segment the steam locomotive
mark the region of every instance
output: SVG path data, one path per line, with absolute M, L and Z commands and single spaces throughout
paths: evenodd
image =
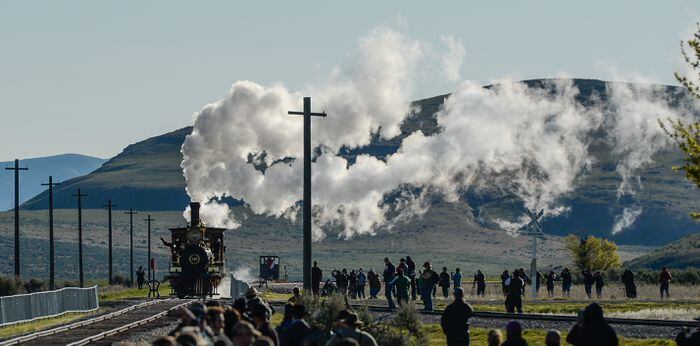
M 170 270 L 167 278 L 171 284 L 171 295 L 175 295 L 179 298 L 212 296 L 218 294 L 217 288 L 224 274 L 225 258 L 224 233 L 225 229 L 206 226 L 199 216 L 200 203 L 194 202 L 190 204 L 191 221 L 189 227 L 171 228 L 171 242 L 163 241 L 164 245 L 170 248 L 171 254 L 171 261 Z

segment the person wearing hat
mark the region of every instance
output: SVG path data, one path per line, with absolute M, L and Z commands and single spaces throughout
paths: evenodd
M 424 311 L 433 311 L 432 296 L 432 292 L 436 285 L 438 281 L 438 277 L 437 273 L 433 271 L 430 262 L 425 262 L 423 266 L 424 269 L 421 275 L 421 285 L 420 287 L 421 297 L 424 303 Z
M 527 346 L 528 344 L 526 340 L 522 336 L 522 327 L 520 323 L 516 321 L 510 321 L 506 326 L 506 340 L 500 346 Z
M 410 280 L 404 274 L 403 269 L 399 268 L 397 271 L 397 275 L 393 281 L 392 280 L 391 286 L 395 288 L 396 292 L 396 296 L 399 306 L 403 306 L 408 303 L 409 294 L 410 286 Z
M 270 323 L 271 311 L 266 305 L 259 304 L 254 306 L 250 313 L 250 317 L 251 317 L 256 328 L 261 334 L 268 337 L 273 340 L 275 346 L 279 346 L 279 339 L 277 334 L 275 330 L 271 327 Z
M 302 346 L 306 338 L 310 336 L 312 331 L 308 323 L 304 319 L 306 312 L 304 305 L 292 305 L 291 308 L 292 321 L 290 325 L 283 333 L 280 338 L 280 344 L 284 346 Z
M 233 341 L 234 345 L 239 346 L 248 346 L 252 345 L 256 339 L 262 335 L 259 331 L 255 329 L 253 325 L 248 322 L 244 321 L 239 321 L 234 327 L 235 335 Z
M 470 341 L 470 337 L 469 328 L 470 324 L 469 320 L 473 315 L 473 310 L 471 306 L 464 301 L 464 289 L 458 286 L 454 291 L 454 301 L 446 307 L 441 317 L 441 327 L 446 336 L 448 346 L 457 345 L 469 345 Z
M 691 334 L 689 328 L 685 327 L 683 329 L 676 337 L 675 340 L 678 346 L 683 346 L 700 345 L 700 323 L 699 323 L 697 327 L 698 328 L 695 332 Z M 700 322 L 700 318 L 699 316 L 693 320 Z
M 351 311 L 344 310 L 339 313 L 337 323 L 339 327 L 328 341 L 325 346 L 333 346 L 340 345 L 344 339 L 352 339 L 356 341 L 359 346 L 377 346 L 378 344 L 371 334 L 359 329 L 363 326 L 363 322 L 359 320 L 358 315 Z

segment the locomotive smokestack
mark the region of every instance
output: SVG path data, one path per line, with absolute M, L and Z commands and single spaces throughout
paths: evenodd
M 199 214 L 200 208 L 200 203 L 196 202 L 192 202 L 190 203 L 191 217 L 191 227 L 195 227 L 200 224 L 199 223 L 200 218 Z

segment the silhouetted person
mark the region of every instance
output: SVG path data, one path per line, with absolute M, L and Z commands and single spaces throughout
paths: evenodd
M 474 276 L 474 279 L 473 286 L 476 286 L 477 292 L 477 296 L 484 296 L 486 287 L 485 276 L 481 271 L 482 270 L 477 270 L 477 272 Z
M 625 292 L 626 297 L 630 299 L 636 298 L 637 294 L 636 289 L 636 285 L 634 279 L 634 275 L 632 271 L 626 268 L 622 275 L 621 280 L 624 286 Z
M 592 299 L 592 287 L 594 283 L 594 279 L 592 274 L 591 274 L 590 270 L 587 269 L 582 272 L 584 285 L 585 292 L 588 299 Z
M 512 313 L 517 309 L 518 313 L 522 313 L 522 297 L 524 284 L 524 280 L 520 277 L 518 269 L 514 272 L 512 277 L 506 280 L 506 284 L 508 289 L 508 293 L 506 297 L 505 303 L 507 312 Z
M 555 272 L 550 270 L 548 274 L 545 275 L 546 286 L 548 295 L 550 298 L 554 296 L 554 281 L 555 281 L 557 276 L 556 276 Z
M 562 284 L 562 295 L 566 297 L 570 297 L 570 293 L 572 282 L 572 276 L 570 270 L 567 268 L 563 268 L 565 269 L 561 272 Z
M 665 267 L 663 267 L 659 278 L 661 299 L 665 298 L 664 297 L 664 292 L 666 296 L 666 298 L 670 298 L 669 291 L 670 283 L 672 280 L 672 276 L 669 270 Z
M 360 299 L 364 299 L 366 298 L 365 291 L 365 287 L 367 283 L 367 277 L 362 268 L 360 268 L 357 275 L 357 298 Z
M 557 330 L 552 329 L 548 331 L 545 337 L 545 345 L 548 346 L 560 346 L 561 344 L 561 333 Z
M 145 281 L 145 276 L 146 274 L 142 266 L 139 266 L 138 270 L 136 271 L 137 279 L 137 284 L 138 290 L 141 290 Z
M 596 295 L 598 299 L 602 299 L 603 296 L 602 293 L 604 285 L 604 281 L 602 275 L 599 270 L 594 274 L 594 278 L 596 293 Z
M 506 296 L 508 292 L 506 281 L 511 278 L 511 275 L 508 270 L 504 270 L 504 271 L 501 275 L 501 283 L 502 287 L 503 295 Z
M 370 298 L 373 299 L 377 299 L 377 294 L 380 292 L 381 288 L 381 283 L 378 274 L 373 271 L 373 269 L 370 269 L 367 276 L 369 284 L 370 292 Z
M 411 281 L 411 296 L 412 300 L 416 300 L 417 299 L 416 276 L 416 265 L 411 256 L 407 256 L 406 259 L 407 271 L 405 272 Z
M 385 268 L 383 274 L 383 279 L 385 286 L 385 294 L 388 304 L 391 309 L 396 307 L 392 297 L 392 290 L 391 283 L 395 277 L 396 269 L 389 259 L 388 257 L 384 259 L 385 264 Z
M 542 274 L 538 271 L 536 271 L 535 280 L 536 292 L 539 293 L 540 288 L 542 280 L 543 280 Z
M 602 308 L 596 303 L 592 303 L 583 310 L 580 316 L 579 320 L 572 328 L 567 336 L 566 341 L 571 344 L 577 346 L 586 346 L 590 345 L 601 346 L 618 346 L 618 340 L 615 332 L 604 320 Z
M 314 297 L 318 297 L 319 295 L 320 283 L 322 279 L 322 271 L 318 266 L 318 265 L 317 261 L 314 261 L 311 273 L 312 293 Z
M 280 344 L 284 346 L 303 346 L 305 340 L 311 333 L 311 329 L 308 323 L 304 319 L 306 312 L 304 305 L 293 305 L 291 308 L 292 321 L 289 326 L 280 337 Z
M 519 322 L 515 321 L 510 321 L 506 326 L 506 340 L 500 346 L 527 346 L 528 344 L 526 340 L 522 336 L 522 327 Z
M 441 317 L 441 325 L 443 333 L 446 335 L 448 346 L 466 345 L 470 345 L 470 335 L 469 330 L 470 324 L 469 320 L 473 315 L 473 310 L 471 306 L 464 301 L 464 291 L 460 286 L 454 289 L 454 301 L 446 307 Z
M 439 275 L 439 284 L 442 290 L 443 297 L 446 299 L 449 297 L 449 292 L 451 277 L 449 273 L 447 272 L 447 268 L 443 266 L 442 271 Z

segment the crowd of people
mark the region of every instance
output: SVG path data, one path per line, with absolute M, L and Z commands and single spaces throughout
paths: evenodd
M 396 265 L 388 258 L 384 258 L 384 268 L 380 273 L 370 269 L 366 272 L 361 268 L 348 270 L 344 268 L 340 270 L 332 270 L 331 277 L 325 279 L 322 286 L 323 272 L 315 261 L 312 270 L 312 292 L 314 296 L 327 296 L 337 292 L 353 299 L 376 298 L 383 286 L 388 305 L 391 309 L 405 304 L 410 300 L 422 299 L 424 310 L 433 310 L 433 300 L 437 294 L 437 287 L 441 288 L 440 293 L 445 298 L 449 297 L 450 289 L 462 287 L 463 275 L 459 267 L 449 272 L 446 266 L 438 273 L 429 262 L 424 262 L 421 269 L 417 269 L 416 263 L 410 256 L 406 256 Z M 530 275 L 522 268 L 517 268 L 512 271 L 505 270 L 500 277 L 501 289 L 505 299 L 505 307 L 508 312 L 522 312 L 522 295 L 526 294 L 528 284 L 534 286 L 537 293 L 544 282 L 549 299 L 555 297 L 555 287 L 560 281 L 562 297 L 570 297 L 574 276 L 569 269 L 565 268 L 558 274 L 551 270 L 543 275 L 538 270 L 534 275 Z M 603 274 L 599 271 L 584 270 L 580 273 L 586 297 L 592 300 L 594 291 L 597 299 L 603 299 L 603 290 L 606 284 Z M 637 298 L 637 292 L 634 273 L 627 268 L 621 276 L 625 297 L 632 299 Z M 472 295 L 485 296 L 487 287 L 486 276 L 481 270 L 477 270 L 472 279 Z M 659 275 L 660 299 L 669 298 L 669 289 L 672 278 L 670 271 L 664 267 Z M 365 294 L 369 287 L 369 295 Z
M 307 322 L 308 314 L 301 291 L 296 287 L 284 308 L 282 321 L 275 328 L 271 324 L 270 319 L 275 310 L 263 300 L 255 289 L 251 288 L 246 293 L 245 298 L 238 298 L 228 307 L 218 301 L 212 300 L 204 304 L 199 301 L 177 311 L 180 322 L 169 334 L 154 341 L 153 346 L 196 346 L 205 345 L 228 346 L 313 346 L 317 345 L 336 346 L 378 346 L 375 337 L 363 329 L 364 324 L 353 310 L 341 310 L 335 318 L 333 330 L 329 333 L 312 326 Z M 618 345 L 618 338 L 614 329 L 605 321 L 602 307 L 596 303 L 591 303 L 579 314 L 579 319 L 571 328 L 565 340 L 570 345 L 594 345 L 599 346 Z M 441 314 L 440 325 L 445 336 L 447 345 L 469 345 L 471 341 L 470 330 L 470 320 L 474 314 L 473 308 L 466 302 L 463 288 L 457 286 L 452 292 L 453 300 Z M 517 321 L 510 321 L 505 326 L 505 338 L 499 329 L 489 330 L 487 337 L 487 344 L 497 346 L 521 346 L 528 345 L 528 341 L 523 337 L 523 326 Z M 677 335 L 676 342 L 679 346 L 698 345 L 700 341 L 700 330 L 692 334 L 686 329 Z M 544 341 L 546 345 L 557 346 L 563 343 L 561 332 L 551 329 L 546 334 Z M 514 280 L 523 280 L 515 275 Z

